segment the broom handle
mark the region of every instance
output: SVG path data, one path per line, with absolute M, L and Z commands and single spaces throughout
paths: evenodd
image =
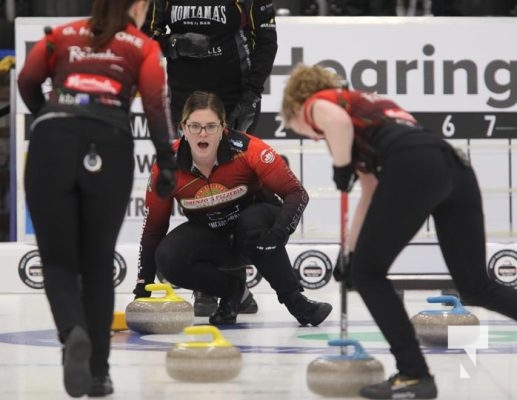
M 348 196 L 347 192 L 341 192 L 340 205 L 340 245 L 338 262 L 340 263 L 340 267 L 343 267 L 343 264 L 346 260 L 347 254 L 347 245 L 346 241 L 347 237 L 348 213 Z M 341 297 L 340 336 L 341 339 L 346 339 L 348 334 L 347 298 L 347 289 L 344 281 L 341 281 L 340 287 Z M 346 346 L 341 347 L 341 353 L 342 355 L 346 353 Z

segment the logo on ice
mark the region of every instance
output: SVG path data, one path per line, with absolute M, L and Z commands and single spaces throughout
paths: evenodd
M 484 325 L 465 326 L 461 326 L 448 326 L 448 349 L 464 349 L 470 359 L 474 365 L 477 365 L 476 349 L 488 349 L 488 326 Z M 460 361 L 460 378 L 470 378 L 470 376 Z

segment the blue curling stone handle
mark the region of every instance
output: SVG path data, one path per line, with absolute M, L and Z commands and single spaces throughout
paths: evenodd
M 427 303 L 443 303 L 452 304 L 452 308 L 449 310 L 425 310 L 420 312 L 420 314 L 432 315 L 434 314 L 439 315 L 448 314 L 457 315 L 461 315 L 470 314 L 470 312 L 464 308 L 459 300 L 456 296 L 446 295 L 441 296 L 432 296 L 427 298 Z
M 372 358 L 364 349 L 360 343 L 356 340 L 348 339 L 334 339 L 328 341 L 328 345 L 332 346 L 341 347 L 353 347 L 353 352 L 345 354 L 328 356 L 324 357 L 325 359 L 335 361 L 345 360 L 354 361 L 358 361 L 371 360 Z

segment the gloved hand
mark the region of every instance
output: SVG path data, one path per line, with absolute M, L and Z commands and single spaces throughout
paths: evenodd
M 351 280 L 351 267 L 353 252 L 349 252 L 348 255 L 343 256 L 345 260 L 341 260 L 341 255 L 339 253 L 334 267 L 333 274 L 334 279 L 338 282 L 343 281 L 347 289 L 354 289 Z
M 162 148 L 157 148 L 156 155 L 156 162 L 159 168 L 159 173 L 155 185 L 155 190 L 159 197 L 166 198 L 170 195 L 176 184 L 176 174 L 177 166 L 173 151 L 169 145 Z
M 288 231 L 277 228 L 270 229 L 264 229 L 248 231 L 245 235 L 243 242 L 243 249 L 245 254 L 249 256 L 262 256 L 267 255 L 276 250 L 277 248 L 285 246 L 289 237 Z
M 145 287 L 148 284 L 154 282 L 138 282 L 136 285 L 134 291 L 133 289 L 133 294 L 135 295 L 134 299 L 151 297 L 152 292 L 146 290 Z
M 175 171 L 168 169 L 161 169 L 158 176 L 156 180 L 155 188 L 156 192 L 160 198 L 166 198 L 170 195 L 174 188 L 176 183 Z
M 355 182 L 359 178 L 355 171 L 352 165 L 348 163 L 348 165 L 340 167 L 333 166 L 333 179 L 337 187 L 340 191 L 349 192 L 351 191 Z
M 255 117 L 256 113 L 260 106 L 261 97 L 255 93 L 251 91 L 244 92 L 239 101 L 227 119 L 227 124 L 230 128 L 235 129 L 241 131 L 246 131 L 252 124 Z

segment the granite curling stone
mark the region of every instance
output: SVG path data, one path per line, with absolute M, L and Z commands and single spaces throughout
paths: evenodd
M 480 322 L 476 316 L 464 308 L 459 299 L 455 296 L 436 296 L 427 298 L 427 303 L 439 303 L 452 304 L 452 308 L 447 310 L 423 310 L 411 318 L 417 337 L 422 344 L 432 346 L 448 346 L 448 326 L 479 326 Z
M 384 369 L 381 363 L 372 357 L 366 352 L 358 341 L 347 339 L 329 340 L 329 346 L 338 346 L 342 347 L 353 346 L 354 352 L 344 351 L 345 354 L 325 356 L 313 360 L 308 366 L 306 375 L 308 387 L 312 392 L 325 397 L 358 397 L 360 389 L 368 385 L 380 383 L 384 380 Z
M 201 341 L 184 342 L 178 343 L 169 350 L 166 355 L 166 369 L 169 376 L 174 379 L 182 381 L 193 382 L 217 382 L 229 380 L 235 378 L 240 372 L 242 364 L 242 357 L 240 351 L 223 337 L 219 330 L 215 326 L 209 325 L 202 325 L 198 326 L 189 326 L 184 329 L 185 335 L 212 335 L 212 340 L 207 342 Z
M 127 305 L 126 310 L 126 322 L 129 329 L 135 332 L 145 334 L 172 334 L 181 332 L 185 327 L 193 324 L 194 320 L 194 315 L 193 306 L 182 298 L 176 295 L 170 284 L 149 284 L 144 287 L 149 291 L 165 291 L 165 295 L 161 297 L 138 298 Z

